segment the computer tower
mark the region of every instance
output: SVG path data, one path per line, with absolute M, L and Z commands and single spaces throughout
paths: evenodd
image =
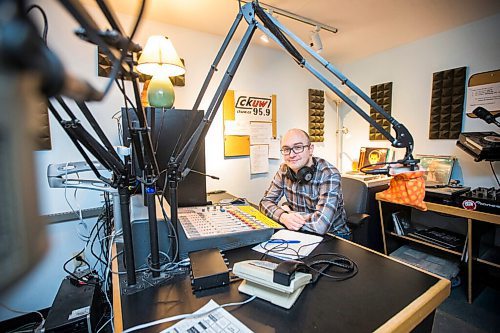
M 178 151 L 191 136 L 201 122 L 204 115 L 203 111 L 184 110 L 147 107 L 145 109 L 148 125 L 151 129 L 151 139 L 160 172 L 166 169 L 171 157 L 173 153 Z M 188 162 L 187 167 L 198 172 L 190 172 L 183 180 L 178 183 L 177 198 L 178 196 L 178 206 L 182 207 L 191 206 L 207 205 L 206 192 L 206 177 L 201 173 L 205 173 L 205 143 L 204 139 L 200 141 L 197 149 L 190 158 Z M 134 110 L 122 108 L 123 142 L 127 147 L 130 143 L 129 125 L 138 120 Z M 164 188 L 166 172 L 163 172 L 156 183 L 157 190 L 161 191 Z M 168 201 L 168 184 L 165 190 L 165 196 Z M 135 167 L 138 168 L 137 161 L 134 161 Z
M 102 304 L 101 292 L 98 286 L 92 284 L 82 285 L 73 285 L 67 277 L 62 282 L 49 312 L 44 326 L 46 333 L 82 333 L 86 332 L 91 333 L 97 331 L 100 322 L 101 326 L 104 322 L 104 310 Z

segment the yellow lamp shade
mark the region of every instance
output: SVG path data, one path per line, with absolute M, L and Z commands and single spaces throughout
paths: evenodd
M 185 73 L 185 69 L 170 39 L 164 36 L 150 36 L 138 61 L 137 69 L 142 73 L 152 76 L 161 69 L 169 76 L 177 76 Z

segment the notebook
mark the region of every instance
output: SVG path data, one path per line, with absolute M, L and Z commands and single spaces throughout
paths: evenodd
M 454 163 L 455 165 L 456 158 L 452 156 L 432 155 L 415 155 L 416 159 L 420 159 L 420 164 L 426 171 L 424 175 L 425 183 L 426 187 L 443 187 L 448 185 L 451 179 Z

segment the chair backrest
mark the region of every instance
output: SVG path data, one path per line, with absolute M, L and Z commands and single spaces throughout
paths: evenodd
M 358 213 L 367 213 L 368 208 L 367 203 L 368 188 L 366 184 L 362 181 L 357 179 L 346 177 L 342 177 L 341 182 L 342 191 L 344 200 L 344 204 L 347 216 Z

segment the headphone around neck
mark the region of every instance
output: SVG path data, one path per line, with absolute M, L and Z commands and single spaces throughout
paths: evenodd
M 311 181 L 314 175 L 314 173 L 316 169 L 316 162 L 313 158 L 313 164 L 311 167 L 307 166 L 305 166 L 298 170 L 297 174 L 287 166 L 286 175 L 289 179 L 300 184 L 305 184 Z

